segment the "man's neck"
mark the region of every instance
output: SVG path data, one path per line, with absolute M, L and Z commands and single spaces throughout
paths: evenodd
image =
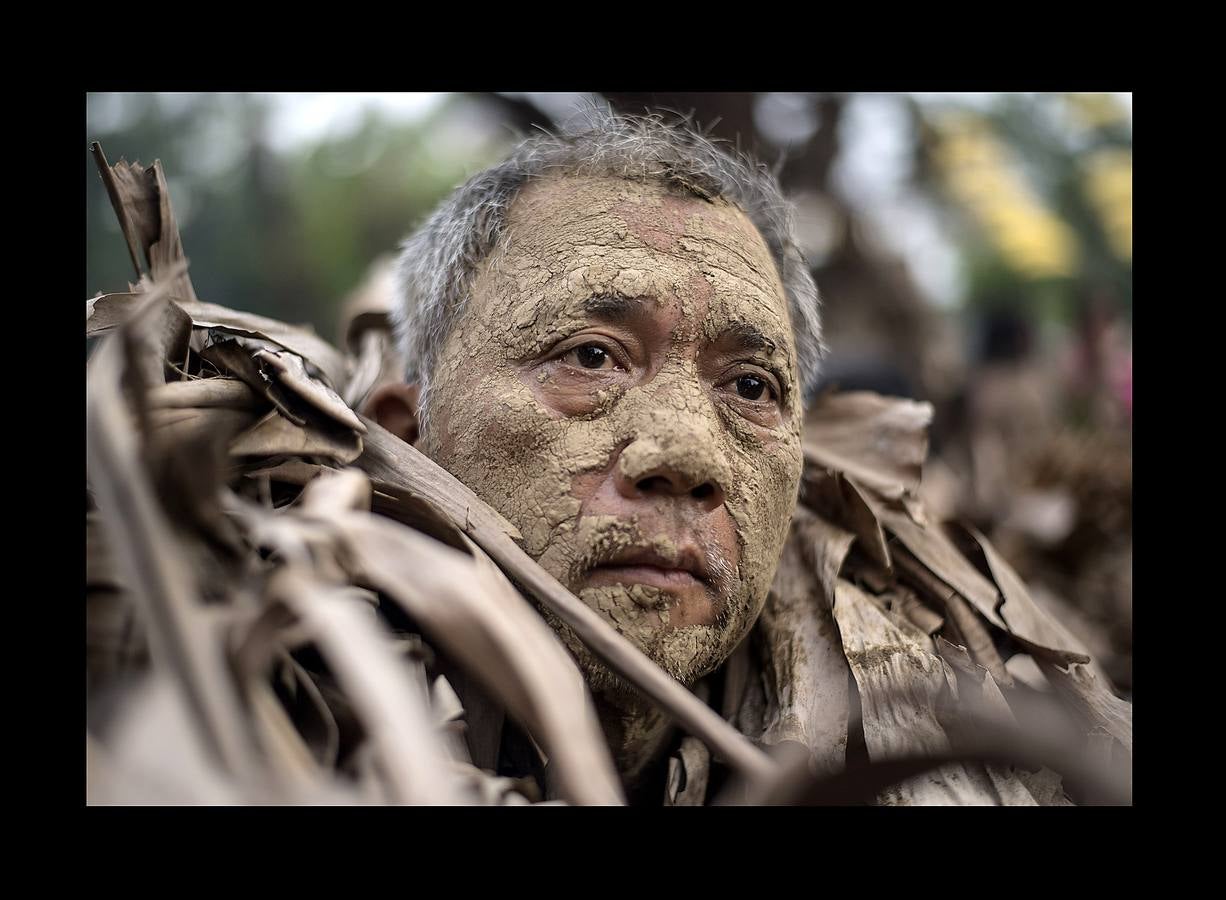
M 655 762 L 659 761 L 665 752 L 674 729 L 670 718 L 651 704 L 619 704 L 597 695 L 595 703 L 601 725 L 608 741 L 614 762 L 629 794 L 633 795 L 642 787 Z

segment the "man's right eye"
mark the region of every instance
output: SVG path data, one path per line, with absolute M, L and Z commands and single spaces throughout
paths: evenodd
M 612 367 L 613 359 L 609 352 L 599 345 L 593 344 L 586 344 L 570 350 L 563 359 L 572 359 L 581 367 L 587 369 L 602 369 Z

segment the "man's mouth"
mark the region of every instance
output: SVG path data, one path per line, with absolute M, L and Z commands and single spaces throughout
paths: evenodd
M 704 557 L 695 546 L 685 546 L 674 555 L 667 555 L 651 547 L 634 547 L 621 550 L 608 559 L 592 567 L 588 573 L 587 583 L 592 586 L 617 583 L 647 585 L 666 591 L 680 591 L 697 588 L 705 589 L 710 583 L 710 574 Z

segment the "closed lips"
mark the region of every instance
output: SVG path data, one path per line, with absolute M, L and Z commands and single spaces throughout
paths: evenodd
M 614 580 L 657 585 L 661 587 L 683 587 L 707 584 L 708 572 L 701 556 L 693 549 L 687 548 L 680 553 L 678 558 L 669 558 L 650 548 L 634 548 L 617 554 L 611 559 L 592 568 L 591 575 L 596 576 L 602 574 L 609 576 Z

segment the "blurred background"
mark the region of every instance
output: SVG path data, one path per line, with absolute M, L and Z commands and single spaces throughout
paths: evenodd
M 800 244 L 823 295 L 828 385 L 928 400 L 936 410 L 924 491 L 935 516 L 964 518 L 983 530 L 1026 579 L 1034 595 L 1090 647 L 1125 697 L 1132 685 L 1132 100 L 1128 93 L 747 93 L 89 94 L 85 137 L 101 142 L 110 162 L 162 159 L 197 293 L 208 301 L 312 326 L 338 345 L 344 300 L 455 185 L 500 158 L 517 138 L 537 127 L 552 128 L 595 100 L 629 113 L 668 110 L 692 115 L 699 124 L 773 165 L 796 205 Z M 125 289 L 135 275 L 92 157 L 83 149 L 87 199 L 86 296 Z

